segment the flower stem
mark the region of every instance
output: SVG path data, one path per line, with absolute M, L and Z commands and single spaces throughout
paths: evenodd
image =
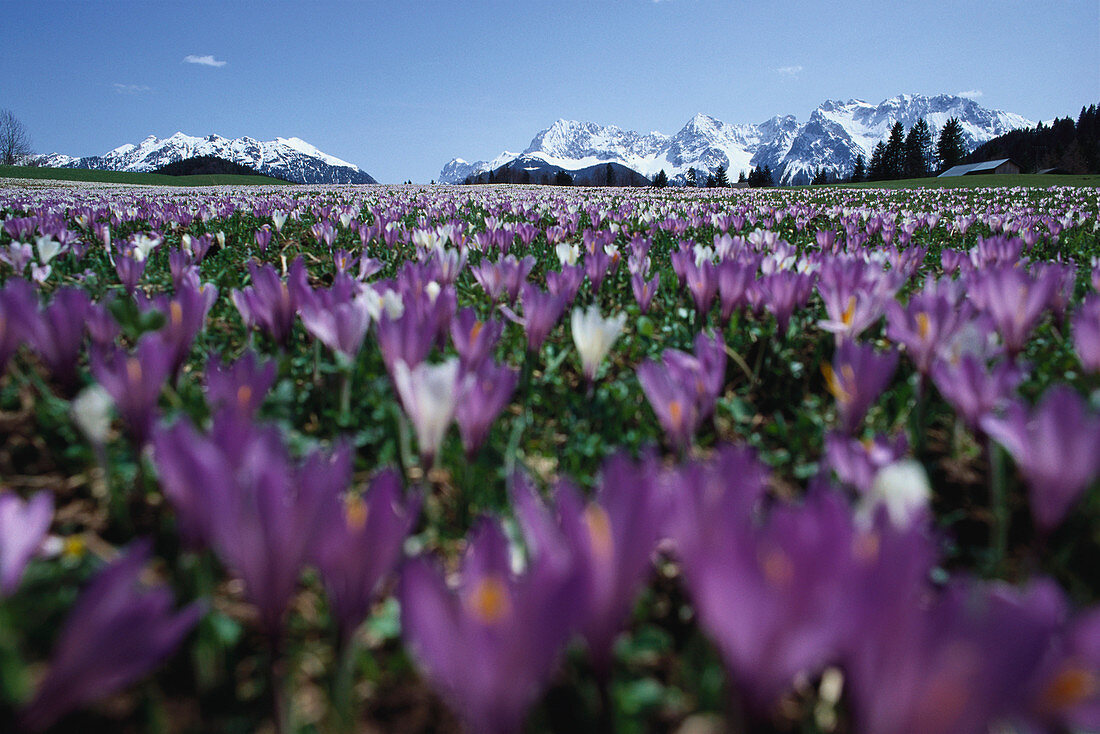
M 995 575 L 1001 571 L 1007 551 L 1008 527 L 1007 496 L 1005 484 L 1004 453 L 1000 446 L 991 438 L 986 440 L 990 470 L 990 493 L 991 511 L 993 516 L 991 537 L 991 570 Z

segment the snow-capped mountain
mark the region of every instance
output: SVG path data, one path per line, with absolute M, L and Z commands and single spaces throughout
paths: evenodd
M 229 139 L 216 135 L 194 137 L 178 132 L 168 138 L 160 139 L 152 135 L 137 144 L 125 144 L 100 156 L 76 158 L 62 154 L 43 155 L 37 160 L 42 166 L 141 172 L 149 172 L 168 164 L 198 156 L 213 156 L 248 166 L 256 171 L 298 183 L 314 184 L 329 183 L 377 183 L 372 177 L 353 164 L 327 154 L 299 138 L 277 138 L 272 141 L 258 141 L 248 137 Z
M 876 143 L 887 140 L 891 126 L 899 120 L 907 129 L 923 117 L 936 134 L 951 116 L 960 119 L 965 142 L 970 148 L 1015 128 L 1032 127 L 1034 123 L 1016 114 L 983 108 L 971 99 L 952 95 L 927 96 L 903 94 L 874 105 L 858 100 L 824 102 L 802 123 L 794 115 L 778 116 L 759 124 L 729 124 L 703 114 L 697 114 L 672 137 L 658 133 L 641 134 L 610 125 L 560 120 L 536 135 L 520 155 L 542 159 L 547 163 L 573 172 L 600 163 L 617 162 L 652 179 L 662 168 L 673 182 L 682 182 L 692 167 L 702 176 L 724 165 L 734 181 L 739 172 L 766 165 L 770 167 L 777 182 L 788 184 L 807 183 L 818 167 L 846 176 L 860 153 L 868 160 Z M 493 161 L 468 164 L 458 158 L 447 164 L 439 176 L 440 183 L 461 183 L 467 176 L 498 168 L 519 156 L 505 153 Z
M 469 176 L 473 176 L 493 170 L 515 159 L 517 154 L 506 151 L 491 161 L 476 161 L 471 163 L 459 158 L 455 158 L 446 165 L 441 172 L 439 178 L 439 183 L 461 183 Z

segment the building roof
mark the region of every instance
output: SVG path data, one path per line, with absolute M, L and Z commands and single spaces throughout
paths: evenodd
M 992 170 L 1007 162 L 1012 160 L 1008 158 L 977 163 L 957 165 L 941 173 L 939 177 L 961 176 L 971 173 Z

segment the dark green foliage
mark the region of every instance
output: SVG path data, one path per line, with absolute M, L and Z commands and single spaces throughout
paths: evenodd
M 554 177 L 553 184 L 557 186 L 572 186 L 574 182 L 572 177 L 566 171 L 562 170 L 557 172 Z
M 170 176 L 215 175 L 260 176 L 265 175 L 247 166 L 213 156 L 197 156 L 161 166 L 153 172 Z
M 1100 106 L 1093 104 L 1081 109 L 1076 123 L 1069 117 L 1055 119 L 1049 127 L 1040 122 L 1034 129 L 1015 130 L 986 142 L 977 148 L 967 159 L 971 162 L 1009 158 L 1019 163 L 1024 170 L 1036 171 L 1054 168 L 1068 174 L 1100 173 Z
M 965 146 L 963 141 L 961 124 L 958 118 L 949 118 L 945 124 L 939 135 L 936 145 L 936 155 L 939 161 L 940 169 L 944 170 L 961 163 L 966 153 Z
M 762 169 L 759 165 L 749 173 L 747 180 L 750 186 L 754 188 L 775 186 L 769 165 L 765 165 Z
M 661 169 L 654 179 L 652 185 L 657 188 L 662 188 L 668 186 L 668 177 L 664 169 Z
M 892 126 L 889 137 L 885 145 L 882 163 L 884 178 L 893 180 L 902 178 L 904 172 L 905 150 L 905 129 L 902 122 L 898 121 Z
M 922 117 L 910 130 L 905 140 L 904 151 L 903 174 L 905 178 L 920 178 L 929 175 L 931 167 L 932 151 L 932 136 L 931 129 Z
M 856 183 L 863 181 L 866 177 L 866 170 L 864 158 L 862 154 L 857 154 L 849 182 Z
M 729 186 L 729 183 L 727 175 L 727 166 L 719 166 L 715 173 L 715 187 L 724 188 Z

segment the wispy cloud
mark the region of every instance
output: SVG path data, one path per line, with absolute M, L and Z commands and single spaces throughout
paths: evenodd
M 113 83 L 113 88 L 116 93 L 121 94 L 138 94 L 152 91 L 151 87 L 143 85 L 117 83 Z
M 956 97 L 957 96 L 974 100 L 983 96 L 983 92 L 980 90 L 968 90 L 964 91 L 956 92 Z
M 795 77 L 803 71 L 803 66 L 799 65 L 792 65 L 775 68 L 775 70 L 778 74 L 791 77 Z
M 189 55 L 184 58 L 184 62 L 194 64 L 216 67 L 220 67 L 225 66 L 227 62 L 222 60 L 216 60 L 213 55 L 205 55 L 201 56 L 193 55 Z

